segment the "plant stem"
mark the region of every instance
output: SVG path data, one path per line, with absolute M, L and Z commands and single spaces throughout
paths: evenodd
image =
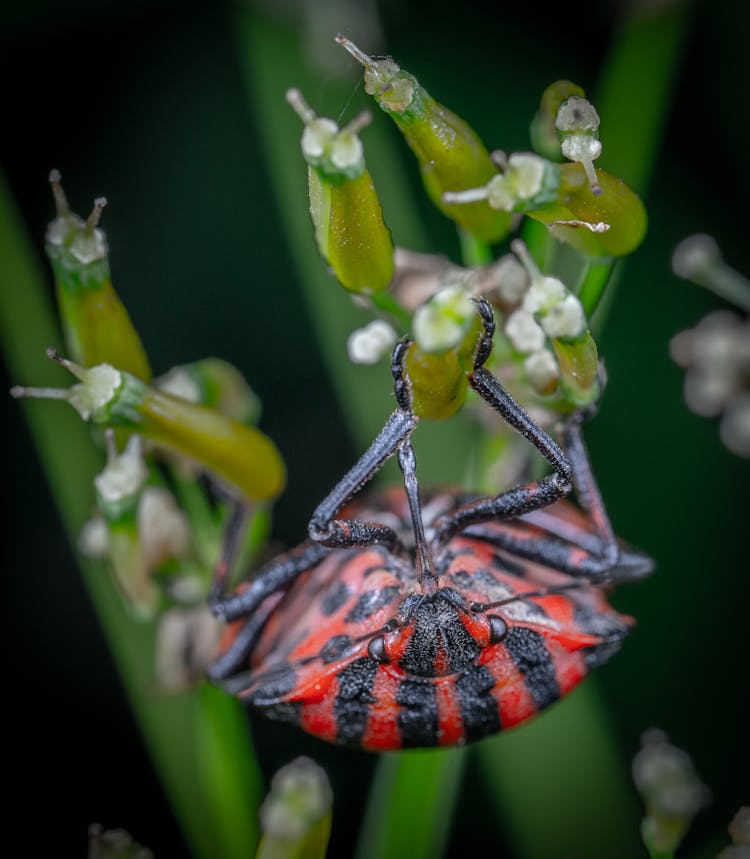
M 199 690 L 172 697 L 153 695 L 154 625 L 134 622 L 128 615 L 110 577 L 103 575 L 99 565 L 79 560 L 84 581 L 111 650 L 136 719 L 167 796 L 195 857 L 218 859 L 244 859 L 251 854 L 258 835 L 253 811 L 261 797 L 260 778 L 248 739 L 244 713 L 235 701 L 213 689 L 209 694 Z M 11 379 L 64 386 L 69 383 L 59 369 L 44 357 L 46 346 L 62 342 L 45 292 L 45 279 L 6 186 L 0 174 L 0 340 Z M 70 411 L 48 403 L 26 402 L 21 404 L 72 546 L 89 511 L 93 496 L 91 480 L 102 464 L 86 426 Z M 215 738 L 209 749 L 200 739 L 209 734 Z
M 463 264 L 467 267 L 479 267 L 487 265 L 491 263 L 493 259 L 491 246 L 485 242 L 476 238 L 465 230 L 459 227 L 458 232 L 459 239 Z
M 577 292 L 587 318 L 591 318 L 607 288 L 614 270 L 615 265 L 614 261 L 599 262 L 593 260 L 585 262 Z
M 439 859 L 443 854 L 466 757 L 464 750 L 455 748 L 442 750 L 424 750 L 382 756 L 376 774 L 356 853 L 356 859 L 385 859 L 389 857 L 404 856 L 410 859 Z

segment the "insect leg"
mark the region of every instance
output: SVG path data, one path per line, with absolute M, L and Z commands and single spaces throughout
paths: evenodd
M 230 621 L 249 614 L 255 610 L 268 596 L 290 584 L 294 579 L 307 569 L 318 563 L 329 552 L 326 547 L 311 541 L 307 541 L 294 549 L 279 556 L 259 569 L 246 588 L 235 594 L 225 597 L 215 597 L 210 600 L 212 611 L 220 618 Z
M 393 366 L 396 397 L 399 407 L 392 414 L 381 431 L 366 451 L 315 510 L 309 524 L 309 532 L 312 539 L 328 548 L 359 547 L 380 544 L 398 552 L 403 549 L 399 539 L 392 529 L 381 524 L 335 518 L 339 511 L 377 472 L 388 459 L 405 445 L 410 447 L 409 439 L 419 420 L 411 411 L 410 396 L 402 368 L 403 355 L 408 344 L 404 340 L 394 348 Z
M 573 468 L 567 455 L 542 427 L 538 425 L 505 389 L 492 373 L 482 366 L 489 354 L 494 326 L 492 312 L 487 302 L 482 299 L 477 304 L 484 326 L 484 332 L 477 350 L 474 369 L 469 375 L 469 382 L 476 392 L 505 419 L 507 423 L 531 442 L 542 454 L 554 470 L 553 474 L 538 481 L 489 497 L 470 502 L 437 521 L 435 526 L 438 539 L 445 541 L 466 527 L 491 520 L 513 518 L 550 505 L 568 494 L 572 488 Z

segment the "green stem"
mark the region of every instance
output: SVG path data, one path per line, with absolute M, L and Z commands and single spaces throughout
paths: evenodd
M 399 305 L 390 293 L 386 292 L 382 292 L 371 296 L 371 301 L 374 307 L 388 314 L 398 321 L 401 326 L 408 330 L 411 322 L 411 316 L 404 308 Z
M 465 266 L 470 267 L 479 267 L 488 265 L 492 262 L 493 258 L 491 246 L 485 242 L 477 238 L 462 228 L 457 229 L 460 244 L 462 260 Z
M 128 615 L 110 577 L 102 575 L 101 566 L 80 561 L 84 581 L 111 650 L 136 719 L 167 796 L 194 856 L 216 859 L 247 859 L 258 839 L 254 811 L 261 797 L 260 777 L 248 740 L 244 713 L 234 700 L 217 692 L 207 696 L 198 691 L 171 697 L 153 695 L 154 625 L 134 622 Z M 70 383 L 44 356 L 46 346 L 62 342 L 47 296 L 44 277 L 3 178 L 0 174 L 0 340 L 11 378 L 22 382 L 64 386 Z M 89 513 L 93 495 L 91 480 L 101 466 L 101 458 L 94 447 L 87 427 L 70 411 L 49 403 L 29 402 L 22 405 L 57 506 L 72 546 Z M 215 737 L 209 750 L 199 740 L 207 734 Z M 234 814 L 227 814 L 228 802 Z
M 442 750 L 428 750 L 385 755 L 381 759 L 376 774 L 355 857 L 359 859 L 385 859 L 402 856 L 412 859 L 438 859 L 443 855 L 466 758 L 464 750 L 455 748 Z
M 577 290 L 578 297 L 582 304 L 587 318 L 591 318 L 607 288 L 615 266 L 615 261 L 598 262 L 591 260 L 585 262 Z

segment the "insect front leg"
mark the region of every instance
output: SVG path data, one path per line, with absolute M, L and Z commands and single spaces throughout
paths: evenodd
M 483 299 L 477 303 L 484 330 L 478 346 L 473 371 L 468 375 L 469 383 L 478 394 L 503 417 L 505 421 L 534 445 L 551 465 L 555 473 L 538 481 L 506 491 L 498 495 L 476 500 L 460 507 L 449 515 L 440 518 L 435 524 L 438 540 L 446 541 L 458 532 L 473 525 L 497 519 L 515 518 L 550 505 L 568 494 L 572 489 L 573 468 L 568 456 L 543 428 L 536 423 L 505 389 L 496 377 L 483 366 L 490 353 L 495 324 L 490 305 Z
M 392 368 L 394 376 L 396 400 L 399 406 L 391 415 L 381 431 L 366 451 L 315 510 L 309 524 L 310 537 L 319 544 L 332 548 L 363 547 L 379 543 L 394 551 L 403 551 L 403 547 L 395 532 L 390 528 L 382 524 L 335 518 L 340 510 L 377 472 L 390 457 L 403 448 L 410 448 L 410 437 L 418 422 L 411 408 L 410 398 L 403 372 L 403 357 L 408 346 L 408 341 L 402 341 L 394 348 Z M 399 460 L 403 471 L 405 455 L 399 455 Z

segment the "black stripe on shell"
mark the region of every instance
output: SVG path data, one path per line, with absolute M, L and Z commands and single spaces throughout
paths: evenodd
M 349 613 L 345 617 L 345 622 L 356 623 L 360 623 L 366 620 L 378 611 L 390 604 L 400 592 L 401 588 L 397 585 L 391 585 L 384 587 L 363 592 Z
M 468 668 L 457 678 L 455 686 L 463 722 L 466 742 L 471 742 L 501 731 L 501 726 L 497 700 L 491 693 L 497 681 L 487 667 L 480 665 L 473 665 Z
M 533 699 L 537 709 L 542 710 L 560 698 L 560 689 L 555 673 L 554 664 L 541 634 L 524 627 L 516 626 L 509 629 L 503 643 L 523 677 L 525 684 Z
M 434 684 L 418 680 L 406 679 L 400 683 L 396 696 L 396 702 L 399 706 L 398 722 L 403 748 L 438 746 L 438 710 L 436 692 Z
M 356 660 L 337 673 L 338 689 L 333 709 L 337 728 L 337 739 L 339 743 L 357 745 L 361 743 L 367 724 L 370 706 L 375 700 L 372 694 L 373 685 L 379 665 L 367 656 Z

